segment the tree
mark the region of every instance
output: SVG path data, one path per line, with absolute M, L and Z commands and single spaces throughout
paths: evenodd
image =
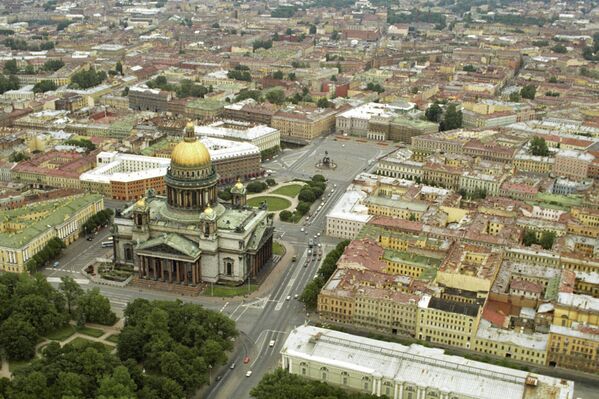
M 292 217 L 292 212 L 285 210 L 284 210 L 280 212 L 279 215 L 280 220 L 285 222 L 289 221 Z
M 539 243 L 545 250 L 550 250 L 553 246 L 556 237 L 556 233 L 552 231 L 543 231 Z
M 462 127 L 463 120 L 462 111 L 457 109 L 456 104 L 451 104 L 447 106 L 443 121 L 441 122 L 440 129 L 441 131 L 457 129 Z
M 97 323 L 107 325 L 112 325 L 116 322 L 117 318 L 115 314 L 111 309 L 109 299 L 101 295 L 98 288 L 94 288 L 79 296 L 78 303 L 78 313 L 83 315 L 86 322 Z
M 242 89 L 237 95 L 235 98 L 236 103 L 237 102 L 242 101 L 246 99 L 251 98 L 258 102 L 262 102 L 262 93 L 260 90 Z
M 369 82 L 366 87 L 366 89 L 370 91 L 374 91 L 380 94 L 381 93 L 385 91 L 384 87 L 381 84 L 377 83 Z
M 32 64 L 27 64 L 23 72 L 23 73 L 27 75 L 31 75 L 35 74 L 35 70 Z
M 309 30 L 309 34 L 311 34 L 312 35 L 317 33 L 317 27 L 314 25 L 310 25 Z
M 31 359 L 35 353 L 35 346 L 37 342 L 38 336 L 34 327 L 28 322 L 15 315 L 3 321 L 0 327 L 0 346 L 9 359 L 14 360 L 18 360 Z
M 21 161 L 29 159 L 29 157 L 25 154 L 22 152 L 14 152 L 10 154 L 9 159 L 8 157 L 9 162 L 21 162 Z
M 537 243 L 536 233 L 535 232 L 530 230 L 526 230 L 523 237 L 523 245 L 528 246 L 530 246 Z
M 434 122 L 436 123 L 440 121 L 442 113 L 443 113 L 442 109 L 439 105 L 439 104 L 435 102 L 429 106 L 425 112 L 425 116 L 428 121 Z
M 558 80 L 556 76 L 551 76 L 548 81 L 550 83 L 558 83 Z
M 273 89 L 267 92 L 266 96 L 265 97 L 267 101 L 273 104 L 280 105 L 284 103 L 286 98 L 283 90 L 276 88 L 278 89 Z
M 112 375 L 102 377 L 98 391 L 98 396 L 100 399 L 104 398 L 108 399 L 113 398 L 126 398 L 135 397 L 135 394 L 137 387 L 130 375 L 126 366 L 118 366 L 113 369 Z
M 278 70 L 276 71 L 272 74 L 272 77 L 275 79 L 283 79 L 283 75 L 284 76 L 282 71 Z
M 115 70 L 118 74 L 123 75 L 124 75 L 123 70 L 123 66 L 121 62 L 119 61 L 118 60 L 115 66 Z
M 463 67 L 463 71 L 470 72 L 475 72 L 478 70 L 473 65 L 469 64 Z
M 94 87 L 100 84 L 105 80 L 107 76 L 104 71 L 96 71 L 93 67 L 88 70 L 82 70 L 74 74 L 71 78 L 71 82 L 70 87 L 77 87 L 83 89 Z
M 520 92 L 521 97 L 527 99 L 533 100 L 535 98 L 536 90 L 536 86 L 535 86 L 531 84 L 523 87 Z
M 220 27 L 219 23 L 217 22 L 215 22 L 210 26 L 215 29 L 219 29 Z
M 296 210 L 300 215 L 304 215 L 308 213 L 309 212 L 311 207 L 311 203 L 305 202 L 299 202 L 296 208 Z
M 326 178 L 321 174 L 316 174 L 312 176 L 311 181 L 315 182 L 324 183 L 326 182 Z
M 563 45 L 558 43 L 559 44 L 557 44 L 551 48 L 552 51 L 556 53 L 563 54 L 567 52 L 567 48 Z
M 276 185 L 277 184 L 275 180 L 276 179 L 271 178 L 267 178 L 269 179 L 266 179 L 266 184 L 270 187 L 272 187 Z
M 509 97 L 509 101 L 512 102 L 520 102 L 521 98 L 521 96 L 519 92 L 517 91 L 513 91 L 515 92 L 510 93 Z
M 67 305 L 68 313 L 72 315 L 72 307 L 77 304 L 78 299 L 83 295 L 84 291 L 76 281 L 70 276 L 63 276 L 60 283 L 59 288 L 62 292 L 66 300 Z
M 305 186 L 299 193 L 298 196 L 298 200 L 302 202 L 313 203 L 316 199 L 316 197 L 313 191 L 309 187 Z
M 340 35 L 338 31 L 334 30 L 331 35 L 330 38 L 330 39 L 334 41 L 338 41 L 340 37 Z
M 255 51 L 261 48 L 265 49 L 269 49 L 273 47 L 272 46 L 273 40 L 261 40 L 257 39 L 259 40 L 255 40 L 252 45 L 253 51 Z
M 65 65 L 63 61 L 60 59 L 52 59 L 45 62 L 42 67 L 42 70 L 50 72 L 54 72 L 59 70 L 60 69 Z
M 252 193 L 260 193 L 265 190 L 267 189 L 267 185 L 263 182 L 255 181 L 249 183 L 246 187 L 247 192 Z
M 333 104 L 325 97 L 321 97 L 317 102 L 317 106 L 320 108 L 328 108 L 332 106 Z
M 56 85 L 53 81 L 49 80 L 42 80 L 34 85 L 33 90 L 34 93 L 44 93 L 48 91 L 52 91 L 57 89 Z
M 13 59 L 6 61 L 4 64 L 3 70 L 4 74 L 13 75 L 18 73 L 17 61 L 14 59 Z
M 537 156 L 542 156 L 544 157 L 549 155 L 549 151 L 548 147 L 544 138 L 537 136 L 536 136 L 531 139 L 530 144 L 530 151 L 532 155 Z
M 290 72 L 289 74 L 288 72 L 287 79 L 291 81 L 297 80 L 296 79 L 296 74 L 294 72 Z

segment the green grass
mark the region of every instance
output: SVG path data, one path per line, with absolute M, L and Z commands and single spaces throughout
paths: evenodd
M 255 291 L 259 286 L 255 284 L 250 284 L 249 291 L 247 283 L 243 285 L 234 287 L 217 285 L 210 286 L 209 284 L 202 294 L 204 296 L 225 297 L 242 296 Z
M 275 241 L 273 241 L 273 254 L 282 256 L 284 255 L 286 251 L 284 246 L 281 244 Z
M 291 184 L 286 186 L 280 187 L 271 192 L 274 194 L 277 194 L 282 195 L 293 198 L 297 196 L 304 185 L 296 184 Z
M 68 338 L 76 332 L 74 327 L 70 324 L 65 326 L 51 332 L 46 335 L 46 337 L 50 340 L 58 341 L 62 341 Z
M 85 335 L 91 336 L 97 338 L 98 338 L 106 333 L 103 330 L 89 327 L 79 327 L 81 328 L 77 328 L 77 333 L 78 332 Z
M 107 341 L 117 344 L 119 339 L 120 334 L 113 334 L 106 338 Z
M 261 202 L 265 201 L 267 205 L 269 211 L 278 211 L 283 210 L 291 206 L 291 202 L 283 198 L 276 197 L 270 196 L 259 196 L 247 200 L 248 205 L 254 207 L 258 207 Z
M 108 351 L 114 350 L 114 346 L 101 342 L 92 341 L 82 337 L 77 337 L 67 344 L 70 345 L 77 346 L 81 346 L 90 343 L 103 345 Z
M 26 366 L 30 363 L 30 360 L 12 360 L 10 361 L 9 362 L 9 370 L 12 374 L 13 373 Z

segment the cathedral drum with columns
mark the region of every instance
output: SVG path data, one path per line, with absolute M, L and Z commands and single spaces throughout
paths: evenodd
M 165 178 L 166 197 L 156 195 L 150 190 L 145 197 L 116 216 L 113 224 L 115 264 L 134 266 L 138 274 L 134 280 L 136 284 L 156 288 L 172 289 L 174 285 L 199 289 L 202 282 L 240 284 L 256 275 L 272 258 L 272 220 L 265 210 L 246 206 L 246 189 L 239 180 L 231 190 L 232 200 L 227 204 L 218 203 L 216 186 L 218 179 L 207 148 L 195 137 L 193 124 L 189 123 L 185 130 L 185 138 L 172 150 L 171 163 Z

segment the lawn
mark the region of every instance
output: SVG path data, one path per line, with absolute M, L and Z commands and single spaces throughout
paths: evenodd
M 104 346 L 108 351 L 114 350 L 114 346 L 106 344 L 107 343 L 93 341 L 82 337 L 77 337 L 68 343 L 68 345 L 80 346 L 89 343 L 99 344 Z
M 104 335 L 105 332 L 103 330 L 89 327 L 79 327 L 81 328 L 77 328 L 77 332 L 81 333 L 82 334 L 98 338 L 103 335 Z
M 299 193 L 301 189 L 304 185 L 296 184 L 290 184 L 276 189 L 271 193 L 276 194 L 277 194 L 286 196 L 292 198 L 296 197 Z
M 49 340 L 62 341 L 68 338 L 75 333 L 75 327 L 74 327 L 70 324 L 63 327 L 53 331 L 47 334 L 46 336 Z
M 227 297 L 240 296 L 245 295 L 254 291 L 258 288 L 258 284 L 250 284 L 249 291 L 247 283 L 246 284 L 239 286 L 234 287 L 217 285 L 207 286 L 202 295 L 206 296 L 223 297 Z
M 278 211 L 283 210 L 291 206 L 291 202 L 283 198 L 276 197 L 270 196 L 258 196 L 247 200 L 248 205 L 254 207 L 258 207 L 262 201 L 266 201 L 267 206 L 269 211 Z
M 282 256 L 284 255 L 286 251 L 284 246 L 281 244 L 275 241 L 273 241 L 273 254 L 276 255 Z
M 119 339 L 120 334 L 113 334 L 106 338 L 107 341 L 117 344 Z

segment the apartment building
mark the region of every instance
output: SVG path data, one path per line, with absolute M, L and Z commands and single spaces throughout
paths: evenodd
M 322 135 L 332 132 L 335 126 L 335 118 L 338 111 L 333 109 L 325 108 L 327 109 L 319 108 L 314 109 L 308 108 L 298 108 L 290 107 L 285 109 L 277 111 L 272 118 L 272 127 L 279 130 L 281 141 L 290 143 L 301 144 L 305 144 Z

